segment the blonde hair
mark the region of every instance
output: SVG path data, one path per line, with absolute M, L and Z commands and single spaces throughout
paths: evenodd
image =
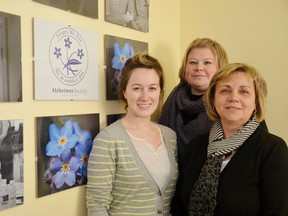
M 266 109 L 265 106 L 267 94 L 268 93 L 267 86 L 265 81 L 257 70 L 251 66 L 241 63 L 232 63 L 224 66 L 214 75 L 210 82 L 209 88 L 208 89 L 204 96 L 204 100 L 206 108 L 207 113 L 209 117 L 213 122 L 220 119 L 219 115 L 215 109 L 214 104 L 214 99 L 215 95 L 216 87 L 219 82 L 220 81 L 229 77 L 236 72 L 242 72 L 248 74 L 252 78 L 255 90 L 256 116 L 256 121 L 261 122 L 264 118 L 265 113 Z
M 191 50 L 195 48 L 207 48 L 211 50 L 214 55 L 215 55 L 218 67 L 219 68 L 220 68 L 228 63 L 228 57 L 226 52 L 224 48 L 216 41 L 209 38 L 199 38 L 194 40 L 193 40 L 187 48 L 184 56 L 182 62 L 182 64 L 179 70 L 179 76 L 180 80 L 188 84 L 189 86 L 189 84 L 185 77 L 185 73 L 187 61 L 188 56 Z

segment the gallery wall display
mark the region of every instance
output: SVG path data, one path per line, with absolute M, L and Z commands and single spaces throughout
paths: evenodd
M 22 80 L 21 57 L 21 35 L 20 16 L 9 14 L 4 12 L 0 12 L 0 66 L 0 102 L 22 102 Z
M 121 73 L 123 67 L 127 60 L 133 55 L 138 52 L 143 51 L 148 51 L 148 43 L 119 37 L 108 35 L 104 35 L 105 62 L 106 66 L 106 100 L 118 100 L 118 95 L 117 91 L 118 85 L 118 78 Z
M 79 186 L 87 183 L 87 164 L 92 145 L 92 141 L 99 131 L 99 114 L 93 114 L 69 115 L 60 116 L 36 117 L 37 131 L 37 197 L 41 197 Z
M 23 180 L 23 120 L 0 120 L 0 193 L 0 210 L 4 210 L 15 206 L 23 204 L 24 200 Z
M 32 0 L 39 3 L 40 3 L 57 8 L 67 11 L 71 11 L 71 12 L 75 13 L 92 18 L 98 18 L 98 0 Z
M 36 100 L 98 100 L 99 93 L 98 76 L 98 54 L 99 50 L 98 39 L 98 33 L 93 31 L 85 30 L 66 25 L 53 22 L 37 18 L 34 18 L 34 65 L 35 87 L 34 91 Z
M 149 0 L 105 0 L 105 21 L 109 22 L 130 28 L 141 31 L 146 32 L 150 31 L 149 30 Z

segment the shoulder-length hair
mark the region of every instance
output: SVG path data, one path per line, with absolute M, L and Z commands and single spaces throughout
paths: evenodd
M 253 67 L 246 64 L 240 63 L 233 63 L 223 66 L 212 78 L 209 87 L 207 91 L 204 96 L 204 100 L 206 108 L 207 113 L 209 117 L 212 121 L 220 120 L 220 117 L 216 110 L 214 106 L 214 102 L 216 87 L 218 83 L 222 80 L 230 77 L 233 73 L 238 72 L 242 72 L 246 74 L 252 78 L 254 86 L 255 91 L 256 115 L 256 121 L 261 122 L 264 118 L 265 113 L 266 109 L 265 106 L 267 94 L 268 93 L 267 86 L 265 81 L 257 70 Z
M 224 48 L 216 41 L 209 38 L 200 38 L 193 40 L 187 48 L 184 56 L 182 60 L 182 64 L 179 70 L 179 76 L 180 80 L 188 84 L 189 85 L 185 77 L 185 73 L 187 61 L 188 56 L 191 50 L 195 48 L 206 48 L 210 49 L 215 56 L 216 58 L 218 68 L 220 68 L 226 64 L 228 63 L 228 57 L 226 52 Z

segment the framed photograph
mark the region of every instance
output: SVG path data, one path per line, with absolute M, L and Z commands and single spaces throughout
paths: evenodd
M 97 19 L 98 17 L 98 0 L 32 0 L 39 3 L 40 3 L 57 8 L 74 13 L 93 18 Z
M 118 94 L 117 90 L 118 86 L 118 77 L 121 72 L 124 65 L 128 59 L 136 53 L 142 51 L 148 51 L 148 43 L 119 37 L 108 35 L 104 35 L 105 62 L 106 74 L 106 100 L 118 100 Z
M 119 119 L 120 119 L 126 114 L 124 113 L 120 113 L 118 114 L 113 114 L 107 115 L 107 126 L 111 124 Z
M 83 114 L 79 115 L 68 115 L 60 116 L 36 117 L 37 131 L 37 198 L 58 192 L 82 185 L 87 183 L 87 164 L 92 145 L 93 140 L 99 131 L 99 114 Z
M 21 35 L 20 16 L 9 14 L 4 12 L 0 12 L 0 66 L 0 102 L 22 102 L 22 80 L 21 57 Z
M 34 56 L 35 96 L 35 100 L 98 100 L 99 93 L 98 76 L 98 33 L 73 27 L 68 25 L 60 24 L 37 18 L 34 18 Z
M 24 177 L 23 168 L 23 121 L 22 120 L 0 120 L 0 171 L 1 199 L 1 206 L 0 210 L 7 209 L 19 205 L 23 204 L 24 200 L 24 195 L 23 184 L 24 182 L 23 175 Z
M 149 0 L 105 0 L 105 21 L 120 25 L 126 27 L 130 28 L 144 32 L 148 32 L 149 30 Z

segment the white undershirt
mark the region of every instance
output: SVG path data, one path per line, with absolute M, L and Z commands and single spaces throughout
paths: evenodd
M 161 138 L 161 144 L 155 150 L 153 146 L 153 145 L 149 143 L 146 139 L 142 139 L 134 137 L 127 131 L 128 135 L 129 135 L 134 146 L 140 158 L 150 173 L 153 178 L 160 189 L 162 189 L 166 182 L 170 172 L 170 164 L 166 147 L 162 138 L 162 135 L 160 130 L 158 127 Z
M 222 163 L 220 171 L 221 173 L 223 170 L 226 166 L 230 160 L 230 159 L 226 160 L 223 160 Z

